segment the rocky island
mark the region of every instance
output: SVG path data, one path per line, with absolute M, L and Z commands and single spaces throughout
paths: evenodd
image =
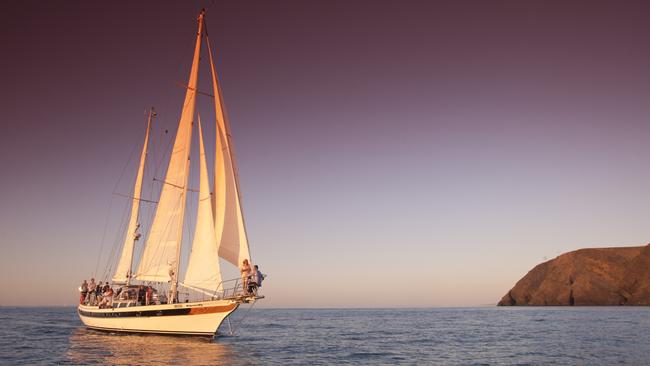
M 635 247 L 601 248 L 583 249 L 563 254 L 552 260 L 539 264 L 526 274 L 499 302 L 498 306 L 517 306 L 521 305 L 538 306 L 572 306 L 650 305 L 650 244 L 645 246 Z

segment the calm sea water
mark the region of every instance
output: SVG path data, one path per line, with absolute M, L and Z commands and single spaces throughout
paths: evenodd
M 77 316 L 74 308 L 0 308 L 0 363 L 10 365 L 150 365 L 172 364 L 193 365 L 235 365 L 394 364 L 510 365 L 514 364 L 603 365 L 650 365 L 650 308 L 577 308 L 495 308 L 292 310 L 255 309 L 242 319 L 244 312 L 238 310 L 233 316 L 234 335 L 228 335 L 227 325 L 221 327 L 219 337 L 212 340 L 197 338 L 148 335 L 129 335 L 92 331 L 84 328 Z

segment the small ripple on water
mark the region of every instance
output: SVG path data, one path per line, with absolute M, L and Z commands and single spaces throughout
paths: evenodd
M 352 352 L 347 355 L 348 358 L 355 359 L 362 359 L 377 358 L 381 358 L 386 357 L 395 356 L 395 354 L 387 352 Z

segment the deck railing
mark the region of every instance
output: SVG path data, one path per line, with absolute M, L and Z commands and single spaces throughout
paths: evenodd
M 242 277 L 228 280 L 221 281 L 216 291 L 211 292 L 185 285 L 181 285 L 186 291 L 179 290 L 179 295 L 183 295 L 190 301 L 226 299 L 248 302 L 261 297 L 258 286 L 249 279 L 246 283 L 245 289 Z M 108 307 L 126 307 L 143 305 L 144 299 L 140 299 L 136 289 L 129 289 L 123 288 L 127 296 L 122 292 L 120 297 L 116 294 L 108 302 Z M 88 292 L 86 298 L 81 300 L 81 304 L 96 306 L 100 304 L 102 300 L 102 295 L 97 295 L 93 292 Z M 158 289 L 152 299 L 152 303 L 159 303 L 161 297 L 166 298 L 166 289 L 156 286 Z

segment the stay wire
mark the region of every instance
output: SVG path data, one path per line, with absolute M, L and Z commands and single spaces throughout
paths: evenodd
M 94 278 L 95 277 L 98 270 L 100 260 L 103 249 L 106 234 L 109 220 L 114 198 L 112 197 L 109 204 L 109 208 L 106 217 L 102 237 L 100 244 L 100 250 L 97 257 L 96 266 L 92 274 L 92 278 Z
M 97 259 L 95 268 L 92 275 L 94 279 L 97 274 L 99 268 L 99 264 L 103 253 L 103 248 L 105 243 L 105 239 L 113 203 L 114 201 L 114 196 L 110 200 L 108 213 L 107 213 L 101 241 L 100 244 L 100 248 Z M 116 195 L 117 189 L 125 174 L 127 168 L 131 162 L 136 151 L 139 143 L 135 143 L 132 148 L 129 157 L 127 161 L 123 167 L 120 175 L 114 186 L 112 191 L 112 195 Z
M 239 322 L 234 329 L 231 330 L 230 335 L 235 335 L 236 331 L 243 326 L 244 322 L 251 311 L 257 302 L 258 301 L 254 301 L 251 305 L 246 311 L 243 316 L 239 319 Z

